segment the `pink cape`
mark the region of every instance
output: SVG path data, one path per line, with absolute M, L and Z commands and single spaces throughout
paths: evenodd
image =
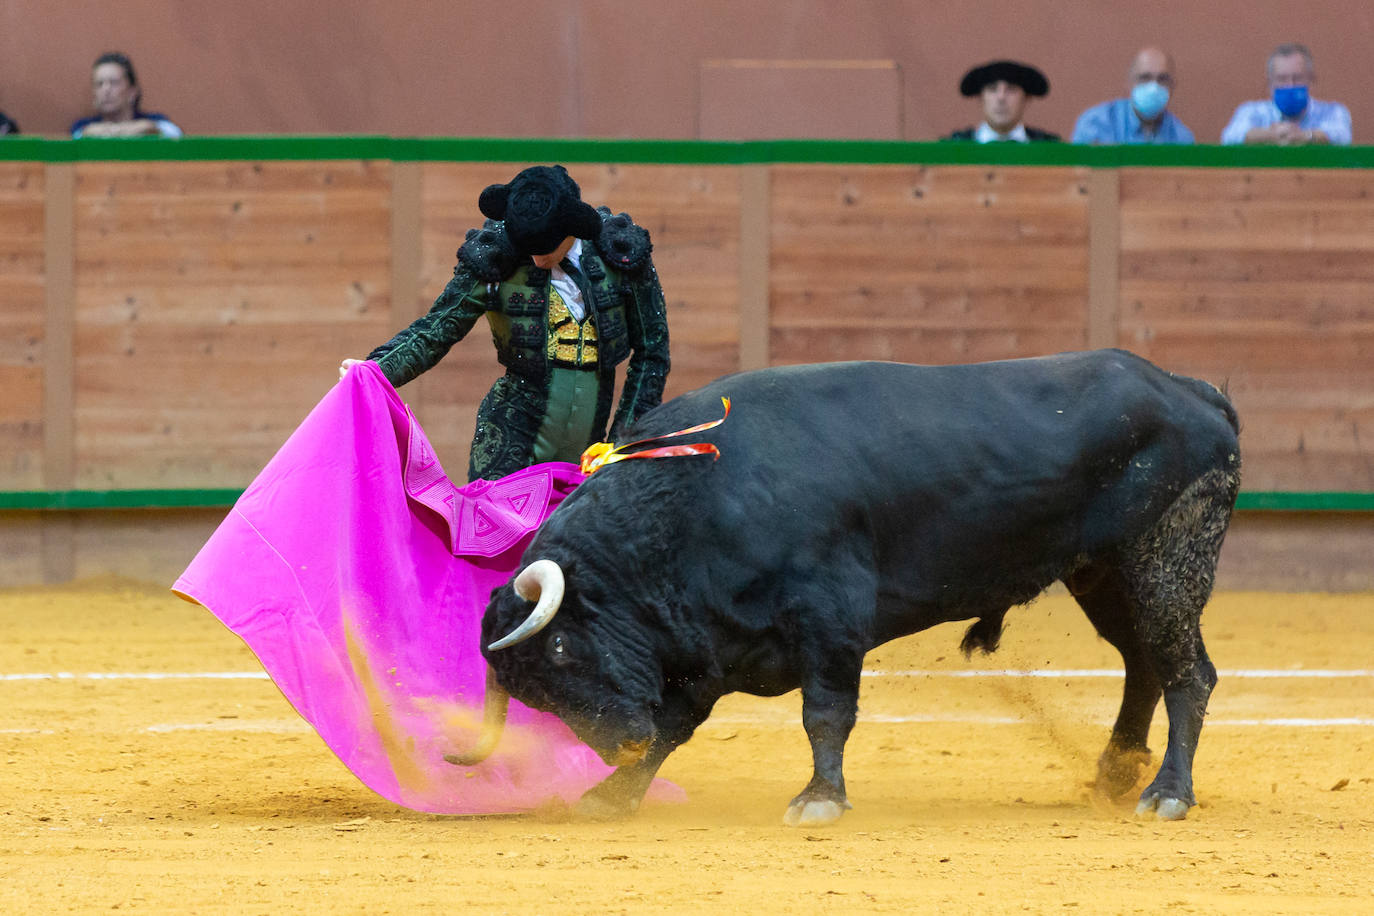
M 520 813 L 558 802 L 571 803 L 611 770 L 557 718 L 512 701 L 506 732 L 495 754 L 474 768 L 455 767 L 442 757 L 473 746 L 482 717 L 486 665 L 479 652 L 480 623 L 490 592 L 511 578 L 535 529 L 583 478 L 576 466 L 564 463 L 539 464 L 494 482 L 479 481 L 460 488 L 451 483 L 412 414 L 374 363 L 363 362 L 331 389 L 246 491 L 173 587 L 179 595 L 204 606 L 247 643 L 286 698 L 362 782 L 393 803 L 428 812 L 458 814 Z M 678 788 L 656 780 L 651 796 L 681 799 Z

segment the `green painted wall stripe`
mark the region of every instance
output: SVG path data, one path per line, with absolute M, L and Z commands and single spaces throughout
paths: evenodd
M 170 140 L 159 138 L 70 140 L 20 136 L 0 142 L 0 161 L 76 162 L 93 161 L 243 160 L 363 160 L 493 162 L 541 161 L 719 165 L 786 163 L 1031 165 L 1035 166 L 1257 168 L 1374 168 L 1374 146 L 1276 148 L 1233 146 L 1078 146 L 1070 144 L 981 144 L 967 143 L 845 140 L 707 141 L 677 140 L 518 138 L 428 138 L 372 136 L 202 136 Z
M 1241 493 L 1237 501 L 1237 509 L 1246 510 L 1275 511 L 1337 511 L 1360 512 L 1374 511 L 1374 492 L 1298 492 L 1256 491 Z
M 236 501 L 243 491 L 236 488 L 212 489 L 136 489 L 102 490 L 8 491 L 0 491 L 0 510 L 78 510 L 111 509 L 227 508 Z
M 60 490 L 52 491 L 0 491 L 0 510 L 34 511 L 61 510 L 211 508 L 229 508 L 244 491 L 235 488 L 187 489 Z M 1240 493 L 1236 509 L 1250 511 L 1374 512 L 1374 492 L 1295 492 L 1256 491 Z

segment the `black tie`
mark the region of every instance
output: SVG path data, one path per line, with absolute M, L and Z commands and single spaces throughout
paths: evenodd
M 564 258 L 560 263 L 560 267 L 566 274 L 572 278 L 575 283 L 582 292 L 585 300 L 586 294 L 586 286 L 585 279 L 579 268 L 572 263 L 570 259 Z

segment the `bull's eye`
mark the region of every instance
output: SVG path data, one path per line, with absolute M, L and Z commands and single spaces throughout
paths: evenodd
M 565 654 L 565 647 L 561 635 L 554 635 L 551 642 L 551 650 L 556 654 Z
M 564 638 L 559 634 L 555 633 L 550 638 L 547 645 L 548 654 L 555 663 L 564 663 L 570 661 L 570 657 L 567 651 L 567 647 Z

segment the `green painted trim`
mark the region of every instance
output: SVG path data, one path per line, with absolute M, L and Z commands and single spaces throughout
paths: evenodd
M 0 510 L 41 511 L 58 510 L 213 508 L 229 508 L 244 491 L 234 488 L 168 488 L 162 489 L 20 491 L 0 491 Z M 1301 492 L 1254 491 L 1240 493 L 1236 508 L 1243 511 L 1341 512 L 1374 512 L 1374 492 Z
M 1374 492 L 1300 492 L 1256 491 L 1240 493 L 1236 505 L 1237 510 L 1335 512 L 1365 512 L 1374 511 Z
M 219 508 L 227 508 L 237 500 L 243 491 L 231 488 L 197 489 L 170 489 L 74 490 L 39 491 L 0 491 L 0 510 L 94 510 L 117 509 Z
M 68 140 L 21 136 L 0 141 L 0 161 L 76 162 L 97 161 L 244 160 L 369 160 L 479 162 L 526 162 L 543 161 L 644 164 L 739 165 L 801 163 L 938 165 L 942 164 L 1095 167 L 1270 168 L 1374 168 L 1374 146 L 1277 148 L 1230 146 L 1083 146 L 1053 143 L 984 145 L 968 142 L 924 142 L 844 140 L 705 141 L 688 140 L 342 136 L 203 136 L 169 140 L 161 138 Z

